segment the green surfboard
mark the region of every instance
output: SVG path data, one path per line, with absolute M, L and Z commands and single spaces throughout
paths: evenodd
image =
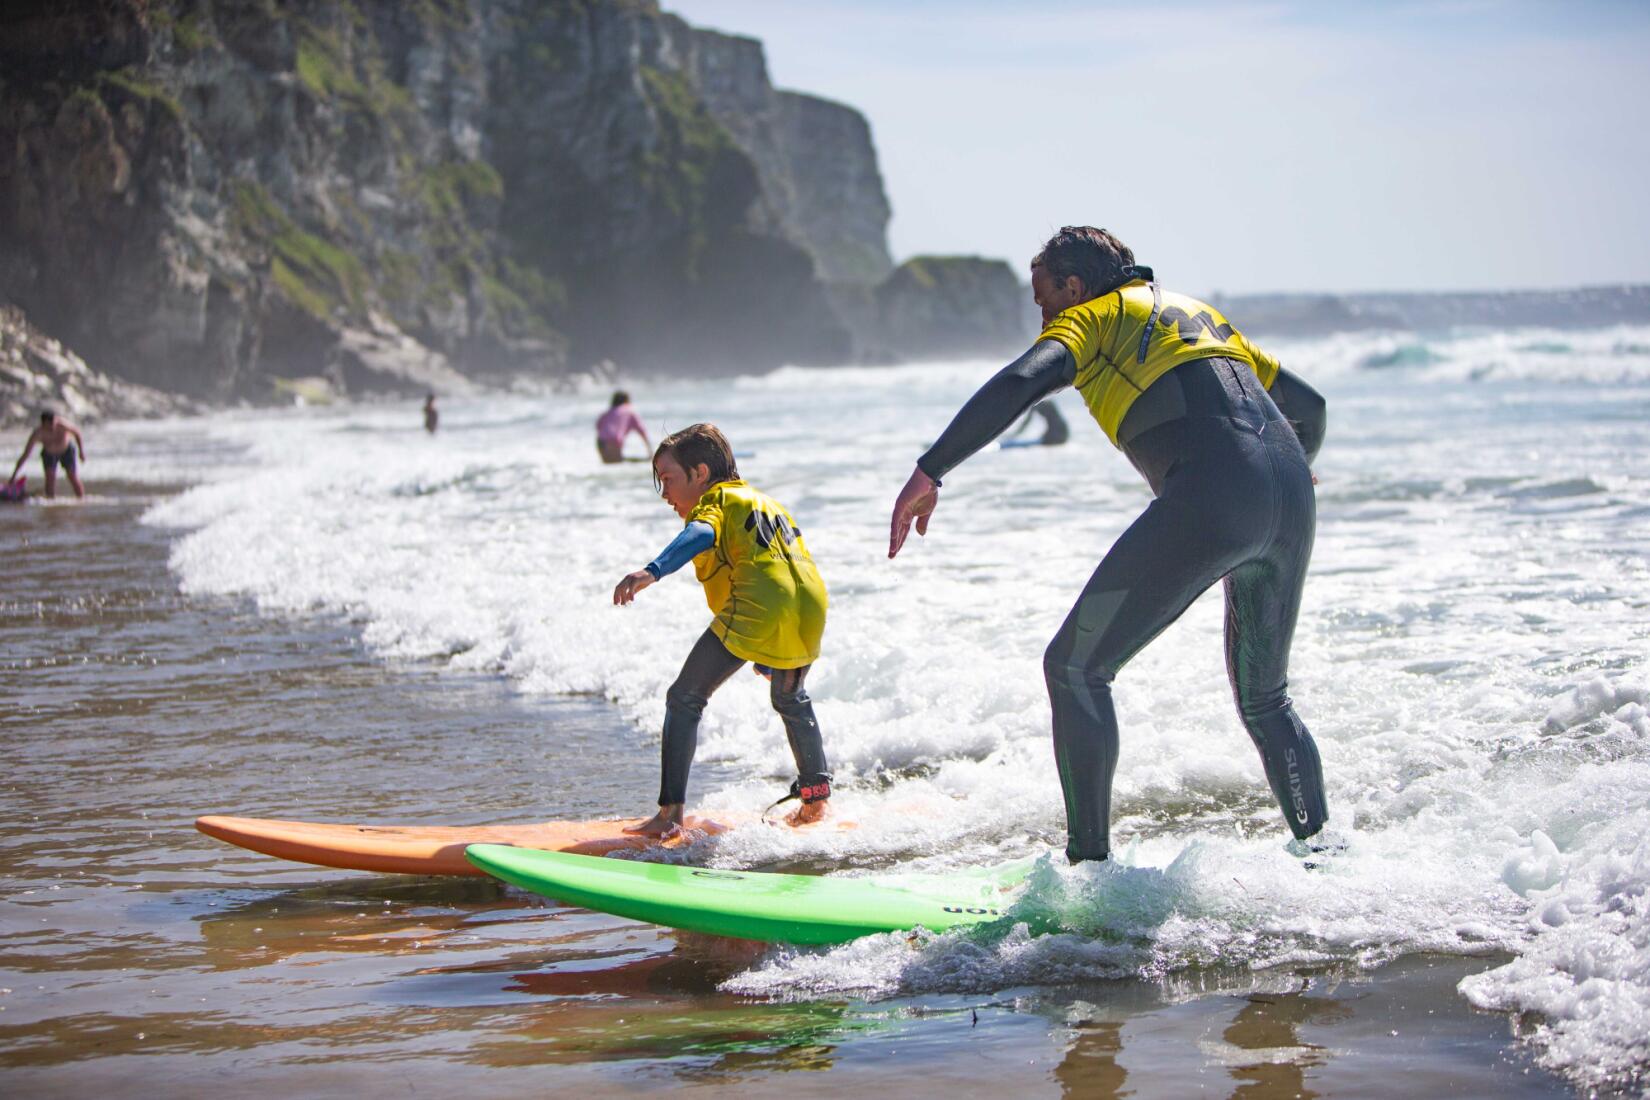
M 1009 899 L 1005 891 L 1021 882 L 1031 867 L 1027 861 L 984 874 L 901 879 L 896 884 L 873 879 L 734 871 L 623 860 L 477 843 L 466 848 L 466 856 L 475 866 L 509 883 L 562 902 L 646 922 L 721 936 L 802 944 L 839 944 L 870 934 L 923 928 L 935 931 L 998 920 Z

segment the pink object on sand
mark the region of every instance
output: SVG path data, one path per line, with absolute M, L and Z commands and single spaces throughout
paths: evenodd
M 23 502 L 26 497 L 26 475 L 25 475 L 7 483 L 0 490 L 0 501 L 11 502 Z

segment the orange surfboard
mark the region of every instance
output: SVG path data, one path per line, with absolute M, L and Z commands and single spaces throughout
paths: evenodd
M 667 840 L 624 834 L 621 827 L 636 822 L 636 818 L 507 825 L 444 826 L 386 826 L 322 823 L 212 815 L 196 818 L 199 832 L 244 848 L 292 861 L 353 870 L 395 874 L 480 876 L 485 873 L 466 860 L 465 849 L 469 844 L 488 843 L 601 856 L 617 850 L 681 845 L 728 830 L 729 826 L 705 818 L 687 817 L 685 832 Z

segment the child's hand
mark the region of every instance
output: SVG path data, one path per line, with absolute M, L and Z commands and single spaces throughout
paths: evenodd
M 613 596 L 613 603 L 618 606 L 627 605 L 632 602 L 638 592 L 655 583 L 655 579 L 649 571 L 643 569 L 632 573 L 623 578 L 615 588 Z

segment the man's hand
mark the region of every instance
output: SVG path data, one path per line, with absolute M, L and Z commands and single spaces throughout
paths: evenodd
M 895 502 L 891 524 L 889 551 L 890 560 L 896 556 L 908 536 L 913 519 L 919 536 L 926 534 L 930 518 L 938 502 L 938 485 L 919 468 L 914 470 Z
M 622 579 L 615 588 L 613 595 L 613 603 L 617 606 L 627 605 L 632 602 L 638 592 L 655 583 L 655 579 L 651 573 L 644 569 L 633 572 Z

